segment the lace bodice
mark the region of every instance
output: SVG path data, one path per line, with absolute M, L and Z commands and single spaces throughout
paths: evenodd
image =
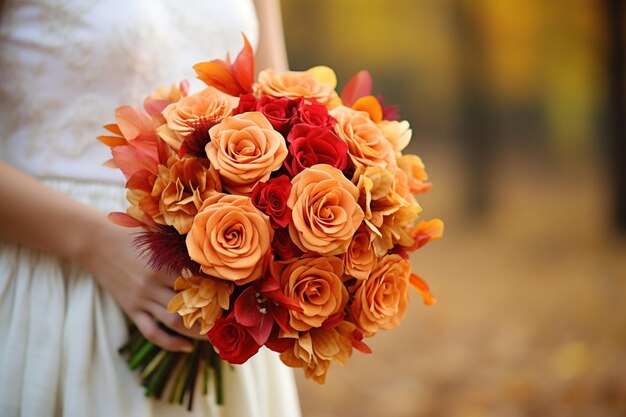
M 241 32 L 245 32 L 254 44 L 258 31 L 254 8 L 250 0 L 5 0 L 1 14 L 0 38 L 0 158 L 35 176 L 80 179 L 113 182 L 124 180 L 119 171 L 100 166 L 110 157 L 108 148 L 96 140 L 97 136 L 105 133 L 101 126 L 114 121 L 114 109 L 123 104 L 141 106 L 144 98 L 160 85 L 170 85 L 186 78 L 192 82 L 192 90 L 202 88 L 191 67 L 195 63 L 225 56 L 228 50 L 233 56 L 242 46 Z

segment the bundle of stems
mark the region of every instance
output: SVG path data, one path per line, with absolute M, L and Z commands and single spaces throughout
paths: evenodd
M 145 338 L 135 326 L 131 326 L 129 341 L 119 349 L 120 354 L 126 357 L 130 370 L 136 370 L 140 373 L 141 383 L 145 390 L 146 396 L 166 400 L 171 403 L 183 404 L 187 399 L 187 409 L 191 411 L 193 407 L 194 395 L 198 381 L 202 383 L 202 395 L 208 395 L 210 373 L 214 374 L 216 401 L 218 405 L 223 405 L 222 362 L 209 341 L 204 341 L 189 339 L 193 346 L 192 352 L 176 352 L 164 350 Z

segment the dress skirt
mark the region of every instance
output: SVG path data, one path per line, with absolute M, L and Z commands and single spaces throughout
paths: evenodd
M 88 272 L 79 266 L 57 256 L 0 240 L 0 417 L 85 417 L 200 416 L 241 417 L 298 417 L 300 412 L 292 370 L 281 363 L 276 354 L 264 348 L 244 365 L 223 367 L 224 406 L 216 406 L 212 388 L 207 396 L 196 395 L 193 412 L 187 414 L 186 407 L 146 398 L 137 372 L 129 370 L 117 349 L 126 342 L 128 336 L 125 316 L 113 298 L 98 286 Z M 104 212 L 123 211 L 127 205 L 121 185 L 53 179 L 44 179 L 44 183 Z

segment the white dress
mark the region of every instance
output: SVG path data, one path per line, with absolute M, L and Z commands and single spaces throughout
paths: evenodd
M 237 53 L 242 44 L 242 30 L 254 43 L 258 30 L 253 5 L 246 0 L 4 0 L 0 16 L 0 158 L 74 198 L 107 212 L 126 209 L 121 173 L 100 165 L 110 157 L 108 148 L 96 140 L 104 124 L 114 122 L 113 110 L 124 103 L 141 106 L 143 99 L 157 87 L 189 78 L 194 88 L 192 64 Z M 135 374 L 116 351 L 128 338 L 124 316 L 114 300 L 80 267 L 50 254 L 0 240 L 0 417 L 63 417 L 187 416 L 184 407 L 146 398 Z M 245 365 L 224 369 L 225 406 L 216 407 L 213 396 L 197 396 L 192 416 L 293 417 L 301 415 L 292 372 L 271 352 L 263 350 Z

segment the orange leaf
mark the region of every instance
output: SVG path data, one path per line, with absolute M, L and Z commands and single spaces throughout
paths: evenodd
M 365 112 L 369 113 L 371 119 L 374 123 L 378 123 L 382 120 L 383 114 L 382 109 L 378 100 L 373 96 L 366 96 L 358 99 L 351 107 L 355 110 L 365 111 Z
M 199 63 L 193 66 L 198 78 L 210 86 L 212 86 L 223 92 L 233 95 L 238 95 L 238 91 L 241 89 L 230 70 L 230 66 L 224 61 L 220 60 L 215 60 L 213 61 Z
M 102 127 L 105 127 L 103 128 L 114 134 L 120 136 L 122 136 L 122 133 L 117 124 L 108 124 Z
M 432 305 L 436 303 L 436 299 L 430 291 L 428 284 L 418 276 L 415 274 L 411 274 L 409 281 L 412 286 L 421 294 L 425 305 Z
M 199 79 L 207 84 L 216 88 L 225 93 L 235 96 L 252 92 L 252 87 L 254 79 L 254 53 L 248 40 L 243 34 L 244 45 L 232 65 L 228 60 L 222 60 L 218 59 L 207 62 L 198 63 L 193 67 Z
M 106 145 L 110 147 L 113 147 L 127 144 L 127 140 L 122 137 L 114 136 L 101 136 L 97 137 L 97 139 Z

